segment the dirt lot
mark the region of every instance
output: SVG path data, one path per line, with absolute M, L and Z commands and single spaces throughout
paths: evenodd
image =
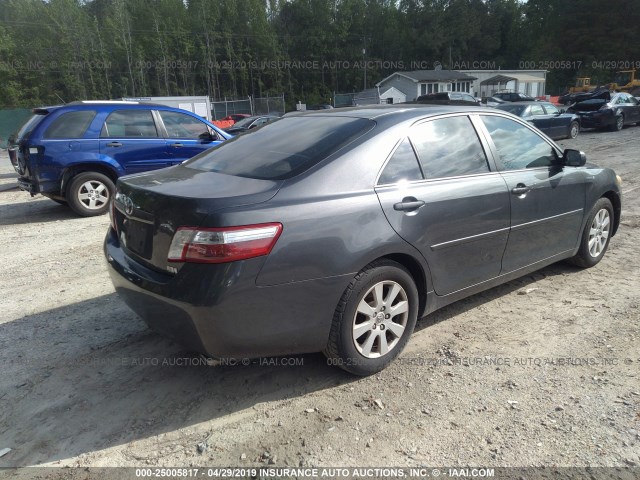
M 193 466 L 197 465 L 286 466 L 624 466 L 640 464 L 640 126 L 615 133 L 586 132 L 562 145 L 585 150 L 590 161 L 615 168 L 624 179 L 623 223 L 602 263 L 589 271 L 558 264 L 450 306 L 420 321 L 406 351 L 390 368 L 370 378 L 358 379 L 328 365 L 321 354 L 268 360 L 232 367 L 198 365 L 200 359 L 153 333 L 114 294 L 100 249 L 109 218 L 78 219 L 65 207 L 11 188 L 15 176 L 5 156 L 0 157 L 0 292 L 0 447 L 13 449 L 0 459 L 0 466 L 51 465 L 88 466 Z

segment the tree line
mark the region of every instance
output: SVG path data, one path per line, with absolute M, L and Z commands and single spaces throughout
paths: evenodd
M 398 70 L 445 68 L 471 69 L 489 66 L 505 69 L 524 68 L 549 70 L 547 93 L 558 94 L 578 76 L 592 76 L 594 84 L 611 81 L 614 71 L 640 65 L 640 43 L 636 41 L 640 23 L 640 2 L 636 0 L 401 0 L 0 0 L 0 107 L 36 106 L 76 100 L 150 96 L 208 95 L 215 99 L 284 94 L 290 107 L 298 101 L 328 104 L 334 92 L 351 92 L 373 87 L 377 81 Z

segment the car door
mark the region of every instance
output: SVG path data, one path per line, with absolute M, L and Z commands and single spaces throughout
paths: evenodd
M 526 114 L 527 116 L 523 118 L 535 126 L 549 136 L 552 137 L 554 136 L 554 132 L 553 123 L 551 119 L 551 115 L 548 115 L 540 104 L 531 104 L 527 109 Z
M 127 174 L 141 172 L 170 166 L 170 160 L 165 139 L 160 136 L 151 109 L 120 109 L 110 113 L 103 124 L 100 136 L 100 153 L 112 158 L 123 167 Z
M 561 166 L 556 148 L 548 141 L 526 126 L 512 119 L 496 115 L 485 114 L 481 117 L 491 141 L 491 148 L 497 165 L 510 193 L 511 217 L 511 227 L 502 263 L 502 273 L 508 273 L 539 261 L 572 251 L 577 244 L 584 214 L 586 190 L 584 169 Z
M 556 138 L 565 137 L 569 129 L 570 119 L 566 116 L 561 114 L 561 112 L 555 106 L 550 103 L 543 103 L 542 106 L 545 110 L 550 127 L 551 134 L 547 134 L 551 137 Z
M 178 164 L 218 144 L 223 140 L 221 136 L 203 120 L 197 117 L 184 113 L 166 110 L 159 110 L 158 114 L 163 125 L 166 138 L 166 142 L 171 164 Z
M 620 93 L 616 101 L 616 105 L 622 112 L 624 116 L 624 124 L 632 124 L 640 121 L 640 106 L 638 100 L 634 97 L 629 94 L 625 93 Z
M 378 181 L 376 191 L 387 219 L 398 234 L 420 252 L 429 265 L 434 290 L 439 295 L 445 295 L 495 277 L 500 273 L 502 256 L 507 242 L 509 223 L 509 195 L 503 178 L 489 165 L 484 147 L 468 115 L 454 115 L 441 118 L 428 120 L 412 127 L 407 138 L 402 139 L 388 161 Z

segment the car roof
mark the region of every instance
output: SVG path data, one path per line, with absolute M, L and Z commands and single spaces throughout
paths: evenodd
M 413 118 L 419 118 L 439 115 L 448 113 L 481 112 L 485 112 L 488 110 L 484 107 L 462 106 L 436 105 L 418 104 L 403 104 L 401 105 L 380 105 L 340 108 L 330 110 L 318 111 L 291 112 L 286 114 L 287 117 L 321 116 L 362 118 L 372 120 L 393 119 L 397 121 L 409 120 Z

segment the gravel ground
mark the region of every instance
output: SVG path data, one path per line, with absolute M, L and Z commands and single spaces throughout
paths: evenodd
M 590 161 L 614 168 L 623 178 L 623 222 L 603 261 L 594 269 L 582 270 L 560 263 L 449 306 L 422 320 L 403 355 L 383 373 L 367 378 L 355 378 L 329 365 L 321 354 L 262 360 L 239 366 L 204 366 L 198 357 L 153 333 L 115 296 L 100 249 L 109 218 L 77 218 L 65 207 L 14 189 L 15 176 L 4 154 L 0 159 L 0 231 L 2 239 L 0 285 L 0 447 L 12 450 L 0 458 L 0 466 L 330 466 L 629 466 L 640 465 L 640 247 L 640 126 L 613 133 L 583 131 L 578 138 L 561 144 L 586 151 Z

